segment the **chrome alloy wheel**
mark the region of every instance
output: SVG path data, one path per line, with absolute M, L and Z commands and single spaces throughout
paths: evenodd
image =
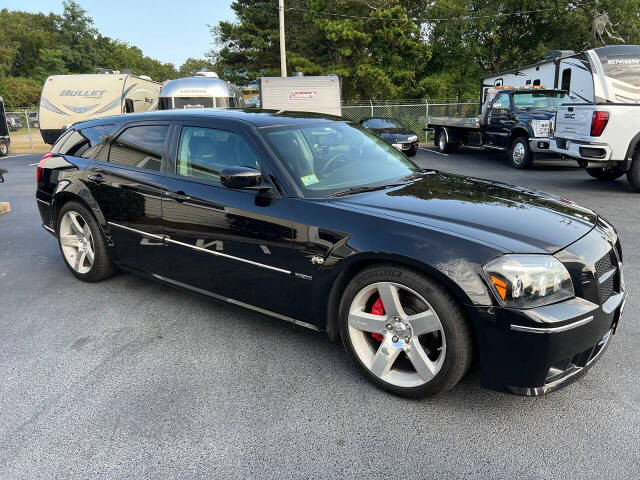
M 437 314 L 428 302 L 420 294 L 405 286 L 390 282 L 378 282 L 363 288 L 355 297 L 350 306 L 348 318 L 348 332 L 353 349 L 361 362 L 376 376 L 386 382 L 399 387 L 416 387 L 426 384 L 436 376 L 442 367 L 446 354 L 446 344 L 443 326 Z M 381 315 L 370 312 L 379 298 L 385 312 Z
M 60 223 L 59 232 L 60 243 L 62 251 L 69 265 L 77 272 L 81 274 L 88 273 L 91 269 L 94 262 L 94 251 L 95 253 L 93 238 L 88 224 L 84 218 L 77 212 L 71 210 L 65 213 Z
M 512 157 L 514 162 L 519 165 L 523 162 L 526 154 L 524 145 L 522 143 L 518 142 L 513 146 L 512 153 Z

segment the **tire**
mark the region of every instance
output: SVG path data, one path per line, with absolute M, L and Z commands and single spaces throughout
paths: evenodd
M 72 274 L 82 281 L 91 282 L 96 282 L 104 280 L 113 276 L 117 270 L 109 255 L 104 236 L 93 214 L 83 205 L 75 201 L 69 201 L 60 209 L 56 226 L 57 237 L 62 257 Z M 93 260 L 91 261 L 91 253 L 93 253 Z
M 633 190 L 640 193 L 640 151 L 636 151 L 633 156 L 632 162 L 630 167 L 627 173 L 627 179 L 629 183 Z
M 32 128 L 38 129 L 40 128 L 39 123 L 38 121 L 34 121 L 32 124 Z
M 602 180 L 615 180 L 619 178 L 625 174 L 625 171 L 616 166 L 615 167 L 601 168 L 586 168 L 585 170 L 588 174 L 594 178 Z
M 0 140 L 0 157 L 3 157 L 8 155 L 9 147 L 8 143 L 4 140 Z
M 458 143 L 447 143 L 447 135 L 444 129 L 441 129 L 437 136 L 436 145 L 441 153 L 455 153 L 458 148 Z
M 521 169 L 527 169 L 533 164 L 533 153 L 530 148 L 528 140 L 526 137 L 517 137 L 513 142 L 509 151 L 509 161 L 514 168 Z
M 352 279 L 345 290 L 340 303 L 339 324 L 342 340 L 351 359 L 369 380 L 377 386 L 394 394 L 411 398 L 422 398 L 445 392 L 454 387 L 466 373 L 471 362 L 473 347 L 471 327 L 460 305 L 444 287 L 419 271 L 393 264 L 382 264 L 363 270 Z M 402 313 L 394 316 L 394 303 L 389 298 L 400 299 Z M 380 312 L 380 305 L 392 305 Z M 413 315 L 413 320 L 407 320 L 405 315 Z M 398 293 L 394 296 L 386 292 L 394 292 Z M 427 315 L 418 317 L 421 312 Z
M 406 155 L 409 157 L 412 157 L 416 155 L 417 153 L 417 147 L 412 147 L 411 149 L 407 151 Z

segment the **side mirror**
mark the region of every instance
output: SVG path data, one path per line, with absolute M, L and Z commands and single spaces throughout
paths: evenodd
M 261 172 L 253 168 L 237 166 L 225 168 L 221 172 L 220 177 L 222 185 L 231 189 L 248 189 L 261 190 L 265 188 L 263 184 Z

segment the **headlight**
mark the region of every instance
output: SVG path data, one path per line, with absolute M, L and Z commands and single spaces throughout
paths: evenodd
M 534 137 L 549 137 L 550 133 L 550 120 L 530 120 L 530 124 L 534 132 Z
M 535 254 L 511 254 L 499 257 L 485 264 L 483 268 L 498 300 L 503 305 L 516 308 L 530 308 L 548 304 L 574 297 L 575 294 L 572 281 L 568 272 L 562 263 L 551 255 Z
M 409 136 L 407 140 L 410 142 L 413 142 L 418 140 L 418 136 L 416 135 L 412 135 L 414 136 Z

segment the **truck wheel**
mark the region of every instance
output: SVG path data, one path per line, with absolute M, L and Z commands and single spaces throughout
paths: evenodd
M 457 151 L 458 147 L 458 143 L 447 143 L 447 135 L 444 129 L 441 129 L 438 134 L 437 139 L 437 145 L 441 153 L 453 153 Z
M 0 157 L 3 157 L 7 155 L 8 153 L 8 143 L 4 140 L 0 140 Z
M 601 168 L 585 168 L 586 172 L 591 176 L 597 179 L 604 180 L 614 180 L 619 178 L 625 174 L 625 171 L 616 166 L 615 167 Z
M 509 159 L 513 167 L 519 169 L 526 169 L 530 167 L 533 161 L 533 154 L 530 148 L 528 139 L 525 137 L 518 137 L 513 142 L 509 151 Z
M 627 178 L 630 185 L 636 192 L 640 192 L 640 151 L 636 151 L 633 156 L 633 159 L 630 168 L 627 172 Z

